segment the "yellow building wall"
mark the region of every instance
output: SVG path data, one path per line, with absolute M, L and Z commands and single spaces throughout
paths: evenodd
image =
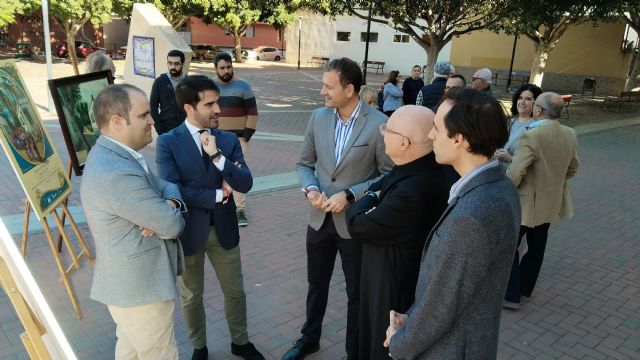
M 549 56 L 545 72 L 551 72 L 560 74 L 596 76 L 625 78 L 628 70 L 628 64 L 630 57 L 621 53 L 620 47 L 624 34 L 625 24 L 598 24 L 595 28 L 591 23 L 569 28 L 559 41 L 556 47 Z M 503 34 L 497 34 L 487 31 L 479 31 L 453 39 L 452 44 L 450 61 L 455 65 L 473 67 L 488 67 L 492 69 L 508 69 L 511 58 L 514 37 Z M 516 53 L 514 61 L 514 70 L 529 71 L 533 61 L 534 45 L 532 41 L 523 35 L 518 40 Z

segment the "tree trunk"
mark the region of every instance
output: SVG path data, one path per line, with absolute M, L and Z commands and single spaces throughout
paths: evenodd
M 545 41 L 539 41 L 535 43 L 533 62 L 530 74 L 530 83 L 541 86 L 548 57 L 551 50 L 549 46 Z
M 73 67 L 75 75 L 79 75 L 78 62 L 75 45 L 75 39 L 77 31 L 75 26 L 73 24 L 69 25 L 65 25 L 64 28 L 66 35 L 67 49 L 67 53 Z
M 435 65 L 438 59 L 438 55 L 442 48 L 441 42 L 432 38 L 430 45 L 427 49 L 427 68 L 424 75 L 424 84 L 430 84 L 433 79 L 433 74 Z
M 626 81 L 624 91 L 631 91 L 636 88 L 640 87 L 640 50 L 634 50 L 632 56 L 630 64 L 630 68 L 629 75 Z
M 235 50 L 235 61 L 239 63 L 242 62 L 242 54 L 241 49 L 242 51 L 241 44 L 241 38 L 242 34 L 237 31 L 234 31 L 233 36 L 234 36 Z

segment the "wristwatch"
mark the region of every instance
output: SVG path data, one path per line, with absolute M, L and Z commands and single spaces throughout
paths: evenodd
M 349 203 L 353 203 L 355 200 L 355 194 L 349 189 L 345 189 L 344 191 L 346 195 L 346 197 Z
M 211 156 L 212 161 L 215 161 L 215 159 L 222 155 L 221 149 L 217 148 L 217 152 L 212 155 Z

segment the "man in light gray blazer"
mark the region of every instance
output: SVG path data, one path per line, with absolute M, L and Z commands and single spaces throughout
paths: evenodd
M 357 333 L 358 323 L 361 254 L 362 250 L 361 243 L 352 240 L 347 230 L 344 210 L 352 203 L 363 196 L 370 184 L 388 172 L 393 165 L 385 151 L 384 142 L 379 127 L 386 122 L 386 115 L 368 106 L 358 95 L 362 81 L 361 69 L 354 61 L 346 58 L 339 58 L 331 61 L 323 75 L 321 95 L 325 97 L 325 106 L 313 112 L 306 131 L 300 159 L 297 165 L 297 171 L 300 182 L 310 204 L 306 244 L 307 250 L 307 266 L 309 287 L 307 297 L 306 321 L 302 329 L 302 336 L 282 358 L 288 360 L 300 359 L 318 350 L 324 316 L 327 304 L 329 285 L 337 252 L 341 257 L 348 300 L 346 341 L 345 346 L 349 359 L 357 359 L 358 341 Z
M 96 246 L 96 260 L 90 297 L 107 305 L 110 313 L 117 326 L 115 359 L 178 359 L 173 323 L 174 300 L 177 296 L 176 279 L 182 265 L 182 248 L 177 239 L 185 226 L 181 212 L 186 210 L 177 186 L 161 179 L 149 170 L 143 157 L 138 151 L 152 141 L 151 128 L 153 121 L 149 112 L 149 104 L 143 91 L 131 85 L 113 85 L 102 91 L 94 101 L 93 110 L 101 135 L 90 152 L 85 165 L 80 194 L 86 218 Z
M 429 136 L 434 142 L 434 152 L 438 163 L 451 165 L 463 177 L 451 187 L 447 208 L 428 236 L 423 253 L 415 296 L 415 301 L 406 314 L 390 313 L 390 325 L 385 343 L 393 359 L 496 359 L 501 309 L 520 224 L 520 204 L 517 191 L 500 166 L 498 160 L 491 160 L 495 151 L 508 140 L 508 123 L 501 106 L 492 96 L 469 89 L 449 89 L 439 107 Z

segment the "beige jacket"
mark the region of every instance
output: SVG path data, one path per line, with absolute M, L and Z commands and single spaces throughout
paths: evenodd
M 546 120 L 541 124 L 526 131 L 519 140 L 511 164 L 507 170 L 507 175 L 518 189 L 522 211 L 522 226 L 533 227 L 546 223 L 551 223 L 557 220 L 572 217 L 573 213 L 567 180 L 575 175 L 579 166 L 577 155 L 577 137 L 574 130 L 561 124 L 556 120 Z

